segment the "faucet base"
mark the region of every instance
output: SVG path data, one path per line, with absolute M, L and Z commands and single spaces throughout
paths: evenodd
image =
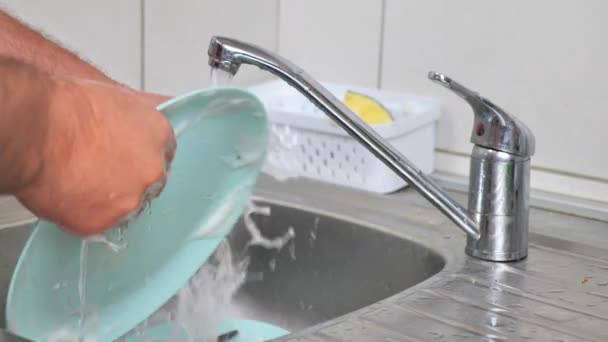
M 467 236 L 467 242 L 465 250 L 468 255 L 485 260 L 501 262 L 510 261 L 516 261 L 525 258 L 528 253 L 528 209 L 524 210 L 520 210 L 516 216 L 503 216 L 485 215 L 477 213 L 472 214 L 474 219 L 478 224 L 480 228 L 480 239 L 475 239 Z
M 530 158 L 493 150 L 479 146 L 475 146 L 471 155 L 469 183 L 469 195 L 468 202 L 469 214 L 479 228 L 479 239 L 468 237 L 466 250 L 467 254 L 481 259 L 493 261 L 515 261 L 526 257 L 528 246 L 529 192 Z
M 515 252 L 499 253 L 489 252 L 485 252 L 481 250 L 470 247 L 468 243 L 465 251 L 467 255 L 480 259 L 488 261 L 499 262 L 514 262 L 519 261 L 526 258 L 528 254 L 527 249 Z

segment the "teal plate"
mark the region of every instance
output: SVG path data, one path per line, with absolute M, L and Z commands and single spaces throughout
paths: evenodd
M 171 100 L 158 107 L 167 117 L 176 133 L 178 146 L 165 189 L 138 218 L 131 222 L 123 236 L 128 246 L 116 253 L 102 243 L 89 243 L 86 265 L 84 304 L 82 311 L 78 288 L 82 240 L 64 233 L 52 223 L 42 220 L 38 222 L 20 257 L 10 285 L 6 311 L 8 328 L 15 333 L 35 341 L 47 340 L 56 330 L 72 331 L 87 340 L 112 341 L 125 334 L 152 314 L 183 287 L 212 253 L 237 220 L 248 200 L 264 159 L 268 134 L 264 107 L 255 96 L 245 91 L 229 88 L 218 88 L 194 92 Z M 117 228 L 106 233 L 107 239 L 121 243 Z M 86 319 L 80 324 L 81 311 Z
M 219 323 L 218 330 L 211 336 L 218 336 L 230 333 L 236 331 L 236 334 L 230 338 L 226 338 L 226 342 L 263 342 L 278 338 L 287 335 L 289 332 L 281 328 L 262 322 L 250 320 L 225 320 Z M 126 338 L 125 342 L 135 342 L 139 341 L 152 342 L 164 342 L 168 341 L 179 342 L 187 342 L 192 340 L 192 337 L 187 334 L 184 330 L 178 328 L 174 325 L 164 324 L 141 331 L 139 335 Z

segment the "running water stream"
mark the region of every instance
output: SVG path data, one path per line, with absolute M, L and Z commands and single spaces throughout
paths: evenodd
M 105 235 L 98 235 L 86 238 L 81 240 L 80 248 L 79 267 L 79 273 L 77 285 L 78 298 L 79 302 L 78 311 L 78 327 L 76 332 L 66 328 L 61 328 L 54 332 L 48 339 L 49 342 L 95 342 L 96 338 L 84 338 L 82 333 L 87 323 L 87 315 L 86 286 L 88 263 L 89 246 L 96 243 L 104 245 L 114 253 L 118 253 L 127 247 L 124 238 L 124 232 L 125 227 L 118 228 L 119 241 L 118 243 L 110 241 Z M 55 290 L 59 290 L 67 286 L 67 281 L 57 283 L 54 287 Z

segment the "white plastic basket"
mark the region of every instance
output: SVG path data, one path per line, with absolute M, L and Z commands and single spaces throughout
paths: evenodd
M 291 174 L 379 193 L 389 193 L 404 187 L 406 183 L 323 113 L 302 95 L 281 80 L 260 84 L 249 89 L 265 104 L 271 124 L 273 138 L 267 159 L 273 170 L 282 169 Z M 439 104 L 432 98 L 394 93 L 379 90 L 328 83 L 322 84 L 339 99 L 343 99 L 345 92 L 351 90 L 370 96 L 379 102 L 389 110 L 394 121 L 390 124 L 370 126 L 425 173 L 432 172 L 434 167 L 435 122 L 439 117 Z

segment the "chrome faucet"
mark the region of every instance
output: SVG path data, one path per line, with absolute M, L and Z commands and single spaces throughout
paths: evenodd
M 470 167 L 468 210 L 452 199 L 437 185 L 320 84 L 302 70 L 284 58 L 257 46 L 225 37 L 212 37 L 208 51 L 210 66 L 228 72 L 233 75 L 237 73 L 241 64 L 251 64 L 274 74 L 295 88 L 391 169 L 433 204 L 467 234 L 466 253 L 477 258 L 493 261 L 513 261 L 527 257 L 528 243 L 529 192 L 530 159 L 535 147 L 534 136 L 526 126 L 491 102 L 442 74 L 430 72 L 428 78 L 450 89 L 468 102 L 474 110 L 474 127 L 471 140 L 474 144 Z

